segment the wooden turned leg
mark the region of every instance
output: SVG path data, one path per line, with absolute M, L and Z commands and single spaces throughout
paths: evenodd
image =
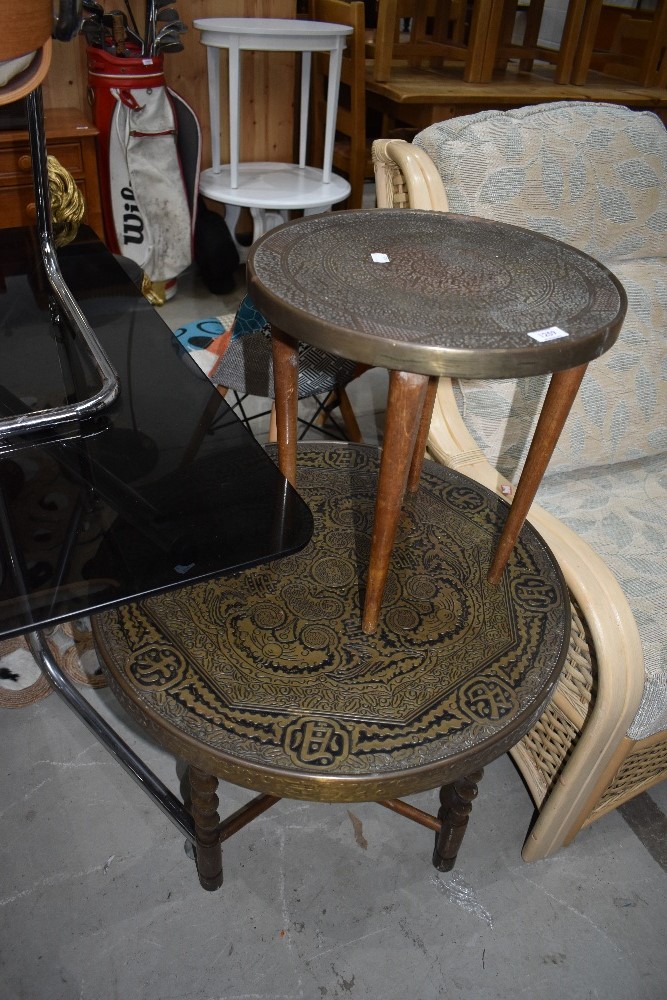
M 209 892 L 219 888 L 223 882 L 222 859 L 222 850 L 220 842 L 220 818 L 218 812 L 219 799 L 216 793 L 218 779 L 207 774 L 190 765 L 188 771 L 191 798 L 190 807 L 195 826 L 196 844 L 196 861 L 200 885 Z
M 430 428 L 439 380 L 436 375 L 429 378 L 424 404 L 415 442 L 413 456 L 408 479 L 407 491 L 411 493 L 416 492 L 419 485 L 428 435 Z
M 280 470 L 292 486 L 296 486 L 297 420 L 298 398 L 298 343 L 276 327 L 272 327 L 272 347 L 276 421 L 278 449 L 278 462 Z
M 276 443 L 278 439 L 276 415 L 276 411 L 275 400 L 271 408 L 268 436 L 268 443 Z
M 583 365 L 575 368 L 556 373 L 552 377 L 521 476 L 487 576 L 489 583 L 498 583 L 520 532 L 577 393 L 587 367 Z
M 414 451 L 419 419 L 424 407 L 424 402 L 429 376 L 393 371 L 390 376 L 384 436 L 376 499 L 374 523 L 362 624 L 363 633 L 370 634 L 376 630 L 390 560 Z
M 436 869 L 444 872 L 453 870 L 467 826 L 472 808 L 472 804 L 478 793 L 478 784 L 484 775 L 481 769 L 466 777 L 460 778 L 452 784 L 443 786 L 440 792 L 441 806 L 438 815 L 441 825 L 440 831 L 436 836 L 436 842 L 433 857 L 433 864 Z

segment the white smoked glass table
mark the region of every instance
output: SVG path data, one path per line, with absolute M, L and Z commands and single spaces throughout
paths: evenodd
M 332 173 L 332 160 L 342 55 L 351 26 L 306 20 L 240 17 L 195 19 L 194 26 L 201 31 L 201 41 L 207 48 L 209 97 L 212 152 L 212 166 L 201 173 L 200 188 L 203 195 L 227 206 L 226 220 L 233 238 L 241 207 L 248 207 L 253 220 L 253 242 L 266 231 L 287 220 L 289 210 L 303 210 L 306 215 L 324 211 L 347 198 L 351 187 L 346 180 Z M 241 67 L 241 51 L 301 52 L 301 71 L 299 141 L 299 163 L 239 162 Z M 330 63 L 328 83 L 323 162 L 321 169 L 306 165 L 307 132 L 312 52 L 328 52 Z M 223 48 L 228 51 L 230 164 L 220 164 L 220 52 Z M 242 260 L 248 251 L 237 244 Z

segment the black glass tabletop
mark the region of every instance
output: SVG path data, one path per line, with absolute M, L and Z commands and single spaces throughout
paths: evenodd
M 310 512 L 260 446 L 213 389 L 115 259 L 85 226 L 76 241 L 58 252 L 63 276 L 120 378 L 121 391 L 116 401 L 99 415 L 55 432 L 0 440 L 0 636 L 6 636 L 215 575 L 228 573 L 294 552 L 307 543 L 313 530 Z M 97 375 L 80 340 L 54 308 L 33 230 L 0 230 L 0 418 L 63 405 L 95 392 Z

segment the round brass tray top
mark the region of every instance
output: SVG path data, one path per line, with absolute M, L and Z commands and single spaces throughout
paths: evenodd
M 628 303 L 620 281 L 598 261 L 560 241 L 521 228 L 472 216 L 416 210 L 374 210 L 343 211 L 303 218 L 270 231 L 256 242 L 248 259 L 249 293 L 270 321 L 295 338 L 351 360 L 395 370 L 470 378 L 496 378 L 543 374 L 577 366 L 603 354 L 617 338 Z M 558 326 L 565 336 L 539 341 L 529 335 Z M 373 260 L 373 254 L 385 255 L 387 260 Z
M 518 741 L 540 714 L 562 668 L 570 633 L 569 602 L 560 570 L 540 536 L 526 525 L 499 586 L 488 585 L 485 574 L 503 518 L 504 502 L 465 476 L 427 461 L 419 490 L 408 498 L 402 515 L 379 628 L 371 636 L 361 633 L 360 610 L 373 518 L 378 451 L 365 446 L 310 444 L 299 449 L 300 491 L 313 512 L 315 528 L 311 542 L 300 552 L 275 562 L 108 610 L 94 619 L 94 634 L 113 688 L 123 704 L 168 749 L 210 774 L 256 790 L 294 798 L 340 801 L 381 799 L 432 788 L 486 764 Z

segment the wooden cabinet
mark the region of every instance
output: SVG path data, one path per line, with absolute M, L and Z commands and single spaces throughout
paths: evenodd
M 56 158 L 75 180 L 83 195 L 86 208 L 85 220 L 103 240 L 104 237 L 95 138 L 99 131 L 86 120 L 79 110 L 68 108 L 55 108 L 45 111 L 45 124 L 47 152 Z M 36 218 L 35 199 L 32 178 L 32 163 L 27 132 L 18 130 L 0 132 L 0 224 L 2 228 L 33 224 Z

